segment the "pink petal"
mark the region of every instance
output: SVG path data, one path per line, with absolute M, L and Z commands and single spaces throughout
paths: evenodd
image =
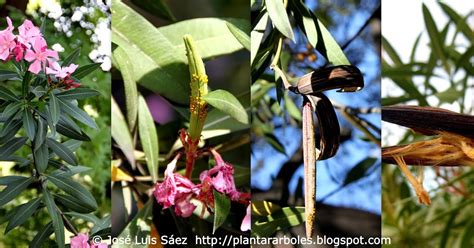
M 33 41 L 33 47 L 36 53 L 40 52 L 43 48 L 47 47 L 47 44 L 43 37 L 39 36 L 37 37 L 35 37 Z
M 191 216 L 194 211 L 196 208 L 196 206 L 190 202 L 191 198 L 191 195 L 188 195 L 190 196 L 179 198 L 177 201 L 175 207 L 175 211 L 176 215 L 181 216 L 186 218 L 187 217 Z
M 30 66 L 28 70 L 31 72 L 35 74 L 38 74 L 40 72 L 41 68 L 41 62 L 39 60 L 35 60 Z
M 250 230 L 251 226 L 251 204 L 249 204 L 247 208 L 246 214 L 244 218 L 243 219 L 240 229 L 244 232 Z
M 53 50 L 47 49 L 46 49 L 45 53 L 47 57 L 51 57 L 56 59 L 57 60 L 59 59 L 58 52 Z
M 88 236 L 87 234 L 79 233 L 78 235 L 72 238 L 71 237 L 70 246 L 72 248 L 90 248 L 90 246 L 88 242 Z
M 27 49 L 25 55 L 24 59 L 29 62 L 30 62 L 36 59 L 36 53 L 33 51 L 29 49 Z

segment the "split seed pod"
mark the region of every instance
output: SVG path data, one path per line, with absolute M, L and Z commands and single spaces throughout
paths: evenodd
M 319 69 L 305 75 L 300 78 L 296 87 L 294 86 L 289 88 L 296 93 L 306 95 L 310 95 L 328 90 L 337 89 L 341 92 L 354 92 L 363 88 L 364 84 L 363 77 L 360 71 L 357 67 L 350 65 L 342 65 L 338 66 L 335 66 Z

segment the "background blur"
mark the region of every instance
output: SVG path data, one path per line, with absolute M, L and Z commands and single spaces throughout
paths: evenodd
M 81 47 L 81 53 L 75 63 L 81 65 L 97 62 L 101 63 L 102 70 L 98 70 L 81 80 L 82 85 L 100 91 L 100 96 L 81 101 L 81 106 L 96 122 L 99 128 L 96 130 L 85 127 L 86 132 L 92 140 L 83 143 L 77 153 L 79 164 L 92 168 L 91 170 L 75 178 L 92 192 L 99 205 L 99 217 L 110 213 L 111 209 L 109 192 L 110 182 L 110 77 L 109 71 L 111 66 L 110 57 L 110 2 L 70 0 L 66 1 L 44 0 L 33 0 L 29 1 L 21 0 L 8 1 L 2 0 L 0 4 L 0 12 L 2 17 L 0 21 L 0 29 L 4 29 L 6 25 L 6 15 L 11 18 L 15 27 L 21 25 L 25 19 L 30 19 L 39 27 L 42 17 L 46 17 L 46 27 L 44 36 L 47 40 L 49 46 L 58 51 L 61 58 L 65 57 L 77 47 Z M 12 201 L 0 210 L 0 247 L 24 247 L 28 246 L 28 240 L 32 240 L 37 231 L 46 225 L 49 217 L 44 215 L 29 219 L 24 225 L 11 231 L 7 236 L 3 236 L 3 231 L 6 226 L 1 220 L 9 208 L 25 202 L 32 197 L 24 194 L 24 198 L 19 197 Z M 0 162 L 0 176 L 15 175 L 21 174 L 23 170 L 10 163 Z M 10 65 L 1 63 L 0 69 Z
M 325 92 L 334 104 L 341 128 L 341 145 L 335 157 L 324 161 L 317 161 L 316 218 L 316 235 L 339 236 L 380 236 L 380 216 L 381 212 L 380 197 L 380 148 L 377 144 L 380 134 L 380 114 L 377 110 L 380 104 L 380 2 L 371 0 L 353 1 L 326 1 L 304 1 L 325 25 L 341 47 L 351 63 L 359 68 L 364 75 L 365 87 L 361 91 L 354 93 Z M 266 104 L 257 104 L 258 108 L 254 110 L 254 123 L 252 133 L 252 199 L 271 201 L 281 206 L 304 206 L 303 187 L 303 168 L 301 122 L 291 106 L 284 102 L 281 108 L 276 101 L 276 95 L 274 87 L 263 99 Z M 316 69 L 327 65 L 326 59 L 308 46 L 308 42 L 299 29 L 294 28 L 296 43 L 286 40 L 281 57 L 287 60 L 286 65 L 281 64 L 290 77 L 299 77 Z M 368 138 L 366 134 L 352 125 L 341 113 L 344 107 L 359 109 L 374 108 L 368 113 L 358 116 L 370 123 L 376 131 L 372 134 L 377 142 Z M 276 235 L 294 235 L 304 236 L 304 227 L 301 225 L 285 231 L 279 231 Z M 296 112 L 301 111 L 302 97 L 291 93 L 288 96 L 293 100 L 297 108 Z M 259 77 L 272 80 L 273 75 L 265 76 Z M 270 136 L 266 130 L 272 130 Z M 274 73 L 267 70 L 268 75 Z

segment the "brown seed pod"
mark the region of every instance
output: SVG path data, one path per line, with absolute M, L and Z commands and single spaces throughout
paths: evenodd
M 333 106 L 329 99 L 325 95 L 321 93 L 315 93 L 314 95 L 310 95 L 304 98 L 309 100 L 315 110 L 318 120 L 321 139 L 320 137 L 319 147 L 320 153 L 316 160 L 324 160 L 333 157 L 336 153 L 338 149 L 340 141 L 340 129 L 338 120 Z
M 336 66 L 319 69 L 313 72 L 307 74 L 300 78 L 297 86 L 289 89 L 297 93 L 307 95 L 311 95 L 320 92 L 333 89 L 338 89 L 342 92 L 354 92 L 361 89 L 364 85 L 362 74 L 358 68 L 354 66 L 350 65 L 339 65 L 341 66 Z

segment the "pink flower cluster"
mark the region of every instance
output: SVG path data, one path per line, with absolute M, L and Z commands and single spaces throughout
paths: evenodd
M 70 247 L 73 248 L 107 248 L 108 246 L 107 244 L 103 243 L 96 244 L 93 242 L 89 242 L 89 237 L 87 234 L 79 233 L 78 235 L 70 239 Z
M 201 201 L 206 207 L 214 208 L 214 199 L 213 190 L 226 194 L 232 200 L 244 204 L 250 204 L 250 193 L 239 192 L 236 188 L 234 180 L 234 170 L 232 165 L 224 161 L 220 155 L 215 150 L 211 150 L 216 162 L 216 166 L 208 170 L 203 171 L 200 175 L 201 184 L 194 184 L 187 178 L 177 173 L 174 173 L 178 157 L 173 160 L 167 167 L 165 171 L 165 177 L 163 182 L 156 184 L 154 194 L 156 201 L 165 208 L 174 207 L 176 215 L 184 217 L 189 217 L 194 211 L 196 207 L 191 201 L 193 199 Z M 247 210 L 247 215 L 244 219 L 241 229 L 245 231 L 249 229 L 250 217 L 250 212 Z
M 14 58 L 18 62 L 24 59 L 26 61 L 30 63 L 28 69 L 31 73 L 38 74 L 42 71 L 48 75 L 52 75 L 58 79 L 67 88 L 75 88 L 80 85 L 71 78 L 71 74 L 76 70 L 78 66 L 74 64 L 63 67 L 58 63 L 59 57 L 56 51 L 48 49 L 48 45 L 39 28 L 34 25 L 30 20 L 25 20 L 22 25 L 18 27 L 18 35 L 13 34 L 14 28 L 11 19 L 7 16 L 7 21 L 8 27 L 0 32 L 0 60 L 4 61 L 8 61 Z

